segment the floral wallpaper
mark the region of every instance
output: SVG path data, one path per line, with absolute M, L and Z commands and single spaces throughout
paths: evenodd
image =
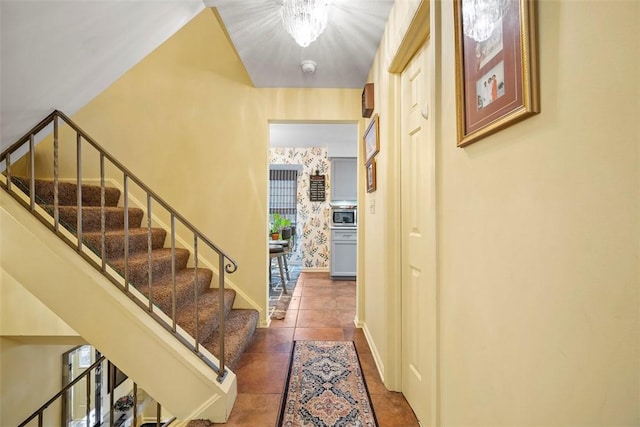
M 304 148 L 280 148 L 270 148 L 270 164 L 291 164 L 302 165 L 303 169 L 302 173 L 298 174 L 297 191 L 297 202 L 296 243 L 295 248 L 289 262 L 299 262 L 303 268 L 324 269 L 329 267 L 330 207 L 330 162 L 327 156 L 327 149 L 318 147 Z M 309 197 L 310 175 L 315 175 L 316 169 L 320 175 L 325 175 L 325 189 L 326 193 L 324 202 L 312 202 Z

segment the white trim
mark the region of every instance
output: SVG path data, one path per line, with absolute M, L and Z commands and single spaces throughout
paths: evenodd
M 329 273 L 329 268 L 323 267 L 319 268 L 301 268 L 301 273 L 305 272 L 310 273 L 325 273 L 323 272 Z
M 364 334 L 371 351 L 377 369 L 383 383 L 385 383 L 385 367 L 381 357 L 379 351 L 375 345 L 374 340 L 373 340 L 366 324 L 364 324 L 363 329 Z

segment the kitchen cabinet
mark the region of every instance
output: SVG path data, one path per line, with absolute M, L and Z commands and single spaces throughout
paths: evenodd
M 348 279 L 352 280 L 356 278 L 357 260 L 357 232 L 355 228 L 343 229 L 334 228 L 331 232 L 331 251 L 330 274 L 332 279 Z
M 357 199 L 357 158 L 348 158 L 332 158 L 331 163 L 331 202 L 342 201 L 347 201 L 355 203 Z

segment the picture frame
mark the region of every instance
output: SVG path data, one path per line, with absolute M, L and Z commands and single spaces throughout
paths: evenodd
M 456 65 L 456 82 L 458 147 L 466 146 L 540 112 L 539 103 L 539 79 L 538 68 L 536 0 L 506 0 L 503 16 L 487 40 L 479 42 L 464 34 L 463 21 L 463 0 L 454 0 L 455 43 Z
M 368 164 L 373 157 L 379 152 L 379 125 L 378 114 L 375 114 L 373 117 L 366 130 L 363 137 L 364 151 L 364 163 Z
M 366 175 L 367 189 L 367 193 L 370 193 L 376 191 L 376 162 L 373 157 L 366 165 Z

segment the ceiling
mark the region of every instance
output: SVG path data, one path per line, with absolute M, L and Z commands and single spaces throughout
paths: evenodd
M 256 87 L 363 88 L 383 33 L 393 0 L 333 0 L 326 31 L 307 48 L 299 47 L 283 28 L 279 15 L 281 0 L 177 0 L 143 1 L 97 0 L 80 2 L 76 0 L 0 0 L 0 108 L 0 152 L 8 147 L 55 108 L 71 116 L 208 6 L 216 8 L 239 55 Z M 299 127 L 286 134 L 296 135 L 289 139 L 290 146 L 306 143 L 319 135 L 334 135 L 335 128 L 320 132 L 312 126 L 306 135 L 300 135 Z M 314 74 L 303 74 L 299 63 L 305 59 L 315 60 L 318 68 Z M 341 140 L 348 136 L 335 136 Z
M 216 7 L 239 56 L 256 87 L 360 88 L 364 87 L 394 0 L 332 0 L 326 30 L 307 48 L 299 47 L 283 27 L 280 16 L 281 0 L 203 0 L 206 6 Z M 315 73 L 303 73 L 300 65 L 303 60 L 313 60 L 317 65 Z
M 0 153 L 56 108 L 71 116 L 186 24 L 205 8 L 202 0 L 128 1 L 108 0 L 80 1 L 74 0 L 0 0 L 0 139 Z
M 328 157 L 357 157 L 358 124 L 352 123 L 330 124 L 313 123 L 272 123 L 270 126 L 270 147 L 319 147 L 326 148 Z
M 299 47 L 283 27 L 280 16 L 281 0 L 203 0 L 206 6 L 215 7 L 244 66 L 256 87 L 362 88 L 365 84 L 388 19 L 394 0 L 332 0 L 326 30 L 307 48 Z M 275 147 L 308 147 L 317 146 L 327 148 L 330 156 L 356 156 L 357 128 L 355 124 L 295 124 L 270 124 L 270 146 Z M 318 66 L 313 74 L 302 72 L 301 63 L 305 60 L 313 60 Z

